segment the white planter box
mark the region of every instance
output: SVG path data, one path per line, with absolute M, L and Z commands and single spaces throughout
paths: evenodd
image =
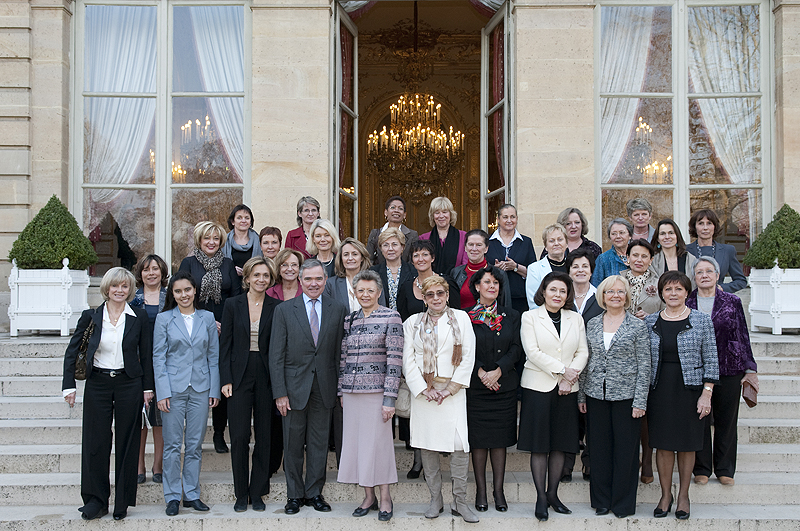
M 61 269 L 43 269 L 35 270 L 19 269 L 14 261 L 9 279 L 10 295 L 10 303 L 8 311 L 10 322 L 10 334 L 13 338 L 18 335 L 18 330 L 60 330 L 60 336 L 70 335 L 70 329 L 74 329 L 83 310 L 88 309 L 88 298 L 89 276 L 86 270 L 80 271 L 67 269 L 69 261 L 66 257 L 62 262 L 65 266 Z
M 752 269 L 748 281 L 751 288 L 751 301 L 748 308 L 751 318 L 751 331 L 758 331 L 758 327 L 772 328 L 772 334 L 781 335 L 784 328 L 800 328 L 800 269 L 782 269 L 776 265 L 771 269 Z

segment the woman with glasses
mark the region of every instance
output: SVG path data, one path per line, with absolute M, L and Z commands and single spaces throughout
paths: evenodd
M 283 249 L 277 255 L 275 261 L 277 278 L 274 285 L 267 289 L 266 295 L 279 300 L 283 301 L 302 296 L 302 288 L 299 282 L 299 270 L 304 260 L 303 256 L 299 251 L 292 249 Z
M 588 222 L 584 215 L 578 208 L 571 207 L 562 211 L 557 218 L 557 223 L 565 227 L 567 234 L 567 240 L 568 254 L 579 249 L 585 249 L 592 253 L 595 259 L 603 252 L 601 247 L 596 243 L 590 240 L 585 236 L 588 232 Z M 545 257 L 546 251 L 542 251 L 541 258 Z
M 299 199 L 297 205 L 297 217 L 296 219 L 298 227 L 288 232 L 286 238 L 285 249 L 293 249 L 299 251 L 304 258 L 308 258 L 312 255 L 306 251 L 306 246 L 311 237 L 311 229 L 312 225 L 320 216 L 320 203 L 314 198 L 310 196 L 304 196 Z

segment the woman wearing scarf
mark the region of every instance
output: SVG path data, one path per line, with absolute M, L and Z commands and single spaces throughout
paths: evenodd
M 254 257 L 263 256 L 258 233 L 252 229 L 254 220 L 251 209 L 243 203 L 234 207 L 226 222 L 230 230 L 222 246 L 223 255 L 233 261 L 238 275 L 242 277 L 242 269 L 247 260 Z
M 497 301 L 507 282 L 504 272 L 493 266 L 489 266 L 477 271 L 469 280 L 469 287 L 477 303 L 469 312 L 476 341 L 475 362 L 470 386 L 467 391 L 467 415 L 469 430 L 469 440 L 476 483 L 476 509 L 482 512 L 488 510 L 485 472 L 487 457 L 491 458 L 493 477 L 493 497 L 496 511 L 505 512 L 508 508 L 503 489 L 507 447 L 515 445 L 517 441 L 517 390 L 519 378 L 514 366 L 521 355 L 522 349 L 520 338 L 520 314 L 509 306 L 499 306 Z
M 194 231 L 194 241 L 195 247 L 191 255 L 183 259 L 178 270 L 190 273 L 198 286 L 200 286 L 197 307 L 214 313 L 218 334 L 220 330 L 224 304 L 227 299 L 242 294 L 241 282 L 232 259 L 223 256 L 222 247 L 226 241 L 225 229 L 218 223 L 204 220 L 196 225 Z M 214 432 L 214 446 L 217 453 L 228 453 L 228 448 L 224 439 L 224 431 L 227 424 L 227 399 L 223 396 L 218 407 L 213 408 L 212 413 Z
M 413 399 L 411 405 L 411 445 L 421 449 L 426 481 L 431 495 L 431 502 L 425 513 L 425 518 L 436 518 L 443 511 L 442 482 L 439 453 L 451 453 L 450 463 L 453 497 L 451 512 L 469 522 L 479 521 L 466 502 L 469 442 L 467 428 L 467 399 L 462 387 L 469 387 L 475 359 L 475 338 L 469 315 L 465 312 L 448 308 L 449 286 L 445 279 L 435 274 L 422 281 L 422 292 L 428 311 L 410 316 L 404 324 L 403 372 Z
M 430 240 L 434 247 L 434 260 L 433 269 L 436 274 L 449 274 L 455 266 L 465 265 L 468 261 L 465 246 L 466 232 L 454 228 L 457 218 L 457 214 L 451 201 L 446 197 L 436 197 L 431 202 L 429 209 L 429 223 L 435 229 L 418 237 L 422 240 Z

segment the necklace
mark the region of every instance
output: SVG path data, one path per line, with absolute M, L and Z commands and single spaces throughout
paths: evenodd
M 683 316 L 685 312 L 689 309 L 686 305 L 684 308 L 678 315 L 674 316 L 669 315 L 666 308 L 662 311 L 667 318 L 672 319 L 677 319 Z
M 575 298 L 585 298 L 589 291 L 588 287 L 587 289 L 584 293 L 580 294 L 579 295 L 576 289 L 575 293 Z
M 712 239 L 711 250 L 711 257 L 715 258 L 716 244 L 717 243 L 713 240 Z M 699 242 L 698 244 L 698 249 L 700 256 L 704 256 L 702 252 L 702 246 L 699 245 Z
M 250 299 L 252 298 L 248 295 L 247 300 L 248 298 L 248 302 L 252 302 L 257 308 L 263 301 L 264 300 L 256 302 Z
M 564 256 L 560 262 L 559 262 L 552 260 L 548 255 L 548 261 L 550 262 L 551 266 L 560 267 L 560 266 L 564 266 L 566 262 L 566 256 Z

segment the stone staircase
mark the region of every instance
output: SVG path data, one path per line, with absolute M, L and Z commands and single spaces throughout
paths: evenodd
M 378 525 L 375 513 L 357 520 L 349 515 L 364 496 L 361 488 L 336 483 L 335 461 L 331 453 L 324 495 L 333 506 L 332 513 L 318 513 L 306 507 L 296 516 L 283 514 L 286 490 L 282 471 L 274 477 L 265 513 L 235 513 L 229 454 L 215 454 L 209 428 L 203 450 L 202 499 L 211 506 L 211 512 L 202 514 L 184 508 L 176 518 L 165 517 L 162 487 L 149 480 L 138 488 L 138 506 L 130 509 L 128 519 L 115 523 L 109 516 L 86 524 L 76 509 L 80 504 L 81 382 L 76 407 L 71 410 L 61 398 L 61 371 L 66 339 L 42 336 L 17 339 L 0 338 L 0 531 L 42 531 L 125 526 L 129 529 L 170 528 L 182 531 L 207 531 L 235 526 L 243 530 L 278 524 L 299 531 L 366 529 Z M 577 470 L 571 483 L 562 484 L 558 494 L 574 513 L 568 516 L 553 514 L 545 525 L 558 530 L 572 531 L 576 528 L 611 530 L 650 528 L 662 530 L 701 524 L 704 529 L 776 531 L 800 528 L 800 339 L 754 334 L 753 345 L 760 371 L 761 393 L 758 406 L 752 410 L 742 405 L 739 424 L 739 455 L 735 487 L 724 487 L 714 478 L 706 486 L 691 485 L 692 515 L 688 525 L 671 517 L 656 521 L 651 512 L 661 493 L 657 483 L 639 486 L 637 515 L 621 520 L 612 516 L 596 517 L 589 505 L 588 485 Z M 529 470 L 529 454 L 509 449 L 505 489 L 510 511 L 498 514 L 491 505 L 477 526 L 503 526 L 521 530 L 539 524 L 533 517 L 534 488 Z M 466 526 L 461 519 L 445 514 L 432 522 L 421 517 L 429 498 L 425 481 L 404 479 L 413 457 L 400 443 L 396 447 L 400 483 L 392 487 L 396 515 L 390 524 L 445 530 Z M 152 465 L 152 445 L 148 445 L 146 463 Z M 474 501 L 474 485 L 471 481 L 468 497 Z M 450 497 L 445 477 L 445 500 Z

